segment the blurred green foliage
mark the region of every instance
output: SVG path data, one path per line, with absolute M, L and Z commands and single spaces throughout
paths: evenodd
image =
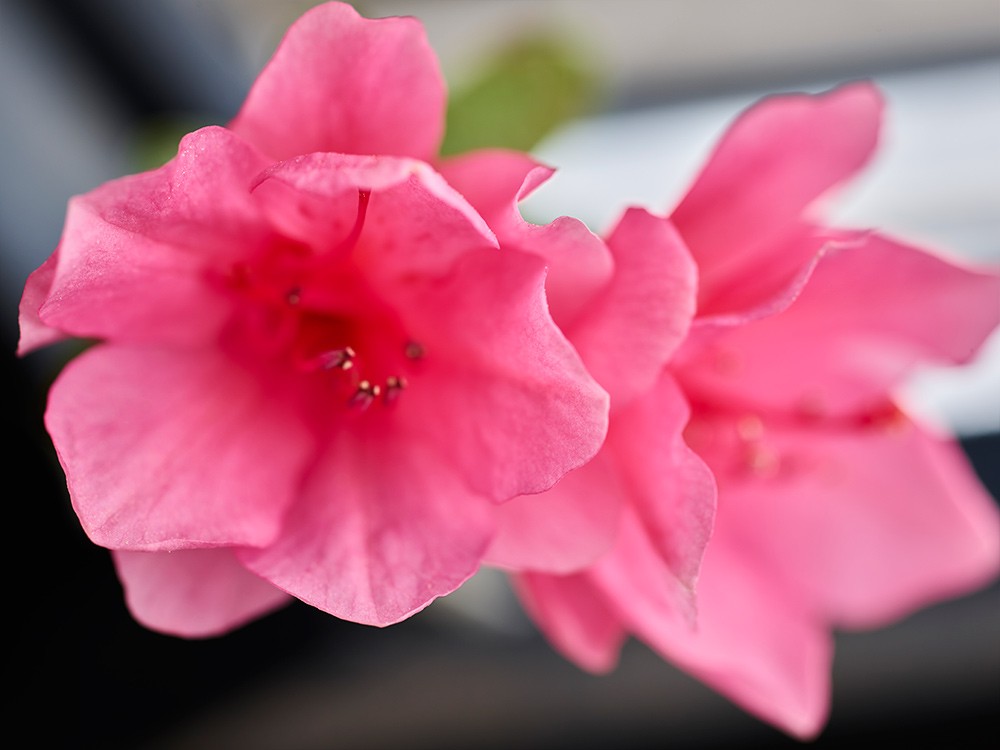
M 176 156 L 179 143 L 183 136 L 209 124 L 208 118 L 200 119 L 194 115 L 178 115 L 149 118 L 138 130 L 136 139 L 132 147 L 132 159 L 138 172 L 157 168 Z
M 450 95 L 442 155 L 452 155 L 478 148 L 499 147 L 529 151 L 558 126 L 589 111 L 596 105 L 600 90 L 600 77 L 568 41 L 554 34 L 541 30 L 515 40 L 484 62 L 478 75 L 469 83 Z

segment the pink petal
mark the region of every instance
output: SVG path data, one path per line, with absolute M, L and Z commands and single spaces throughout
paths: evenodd
M 607 240 L 615 260 L 614 275 L 610 283 L 595 297 L 575 323 L 564 329 L 593 375 L 610 394 L 615 409 L 621 408 L 654 386 L 661 371 L 687 332 L 695 310 L 697 273 L 688 251 L 669 222 L 639 209 L 629 209 Z
M 632 631 L 664 657 L 729 698 L 748 711 L 802 739 L 813 738 L 822 728 L 829 710 L 833 641 L 826 627 L 776 582 L 770 571 L 759 567 L 725 536 L 717 533 L 709 546 L 699 581 L 697 626 L 694 630 L 669 619 L 631 618 Z M 631 600 L 620 597 L 619 606 L 634 609 Z
M 611 423 L 605 451 L 613 455 L 622 480 L 628 489 L 631 506 L 641 521 L 646 536 L 676 580 L 690 591 L 694 591 L 702 557 L 712 531 L 715 508 L 715 481 L 707 466 L 683 441 L 682 431 L 688 420 L 689 411 L 683 395 L 669 375 L 663 374 L 654 388 L 646 395 L 615 415 Z
M 265 224 L 249 192 L 252 177 L 265 165 L 262 157 L 230 133 L 219 128 L 206 128 L 184 138 L 176 158 L 158 170 L 112 181 L 83 196 L 71 200 L 50 286 L 38 313 L 43 324 L 72 335 L 129 341 L 186 343 L 203 342 L 215 336 L 230 310 L 228 300 L 214 289 L 210 278 L 273 239 L 273 231 Z M 46 270 L 29 292 L 36 304 L 44 281 L 51 271 Z
M 558 651 L 587 670 L 606 671 L 614 665 L 625 633 L 636 635 L 667 659 L 708 684 L 749 711 L 801 738 L 814 737 L 824 722 L 829 708 L 829 674 L 833 643 L 824 625 L 800 602 L 753 559 L 742 557 L 737 546 L 724 536 L 716 536 L 710 543 L 699 583 L 697 625 L 693 625 L 690 593 L 676 584 L 636 517 L 626 514 L 621 536 L 614 550 L 585 572 L 563 577 L 530 573 L 517 574 L 513 582 L 526 610 Z
M 619 618 L 631 632 L 641 633 L 647 628 L 672 627 L 693 628 L 697 612 L 694 592 L 689 581 L 681 580 L 668 565 L 651 539 L 642 521 L 634 509 L 628 508 L 624 514 L 615 548 L 587 570 L 586 575 L 618 613 Z
M 780 313 L 793 303 L 806 285 L 819 262 L 828 254 L 846 248 L 865 244 L 867 233 L 835 230 L 802 222 L 790 228 L 786 234 L 759 250 L 760 265 L 746 276 L 730 279 L 711 300 L 704 300 L 698 311 L 698 318 L 694 321 L 691 339 L 714 334 L 713 329 L 744 325 L 749 322 Z M 798 259 L 793 263 L 785 262 L 792 257 Z
M 715 482 L 705 463 L 686 446 L 681 435 L 689 415 L 683 396 L 669 375 L 664 374 L 654 389 L 613 416 L 604 448 L 593 461 L 565 476 L 556 486 L 542 495 L 521 497 L 504 504 L 499 510 L 500 527 L 486 560 L 501 567 L 566 574 L 594 561 L 597 555 L 608 550 L 618 533 L 618 520 L 623 504 L 628 503 L 641 521 L 648 542 L 662 559 L 657 568 L 665 566 L 686 591 L 685 596 L 692 597 L 701 559 L 712 529 L 715 503 Z
M 528 613 L 561 653 L 584 668 L 598 673 L 613 668 L 627 631 L 638 628 L 690 628 L 694 615 L 692 591 L 675 579 L 651 544 L 637 517 L 626 507 L 614 549 L 585 571 L 566 576 L 529 572 L 514 575 L 515 587 Z
M 448 159 L 441 165 L 442 173 L 485 218 L 505 249 L 514 249 L 539 255 L 545 260 L 549 270 L 546 285 L 549 307 L 553 318 L 564 331 L 568 330 L 580 313 L 611 280 L 614 262 L 606 244 L 577 219 L 561 217 L 546 225 L 535 225 L 524 221 L 517 204 L 552 175 L 552 170 L 539 164 L 526 155 L 516 152 L 486 150 Z
M 484 559 L 485 563 L 510 570 L 529 570 L 560 574 L 567 574 L 594 562 L 599 556 L 610 549 L 618 532 L 618 522 L 622 505 L 627 495 L 608 456 L 602 452 L 589 463 L 567 474 L 553 487 L 544 493 L 518 496 L 497 508 L 498 531 Z
M 522 573 L 512 576 L 512 582 L 522 604 L 535 623 L 559 652 L 582 668 L 595 673 L 605 673 L 614 668 L 627 633 L 610 608 L 584 574 L 557 576 L 540 573 Z
M 692 398 L 706 403 L 725 404 L 752 412 L 777 411 L 811 417 L 869 410 L 880 404 L 886 392 L 895 386 L 920 363 L 961 363 L 967 361 L 1000 321 L 1000 275 L 973 272 L 878 235 L 868 235 L 862 244 L 825 255 L 797 300 L 783 313 L 733 329 L 698 351 L 684 351 L 676 366 L 679 379 Z
M 607 432 L 608 396 L 585 370 L 578 356 L 548 315 L 544 290 L 544 268 L 537 257 L 506 251 L 469 253 L 450 276 L 433 285 L 413 285 L 407 300 L 400 300 L 410 332 L 426 349 L 418 386 L 408 390 L 395 409 L 402 429 L 434 444 L 443 455 L 447 455 L 474 490 L 499 501 L 548 489 L 568 471 L 586 463 L 596 454 Z
M 448 273 L 457 259 L 470 251 L 495 250 L 498 242 L 484 221 L 446 181 L 427 164 L 409 159 L 335 154 L 313 154 L 274 165 L 259 177 L 254 193 L 263 209 L 284 232 L 314 247 L 319 253 L 334 253 L 350 232 L 359 214 L 359 190 L 370 191 L 361 234 L 352 255 L 370 280 L 391 299 L 399 282 L 408 285 L 416 275 L 440 276 Z
M 790 277 L 809 260 L 812 248 L 791 246 L 788 253 L 778 256 L 771 250 L 815 201 L 852 176 L 869 160 L 876 146 L 882 109 L 882 97 L 870 83 L 853 83 L 818 96 L 798 95 L 768 97 L 742 114 L 724 136 L 690 190 L 671 216 L 694 255 L 701 273 L 699 309 L 710 309 L 721 302 L 725 288 L 735 286 L 769 264 L 783 264 L 782 276 Z
M 979 588 L 1000 574 L 1000 514 L 956 445 L 926 433 L 896 412 L 865 425 L 790 426 L 765 424 L 758 447 L 774 457 L 768 473 L 720 474 L 720 493 L 724 506 L 719 518 L 744 548 L 749 549 L 774 576 L 799 592 L 795 595 L 834 623 L 856 627 L 879 627 L 923 606 Z
M 569 217 L 560 217 L 546 225 L 532 225 L 525 223 L 498 230 L 498 238 L 505 249 L 517 250 L 537 255 L 545 261 L 548 271 L 546 290 L 550 314 L 563 331 L 570 331 L 582 312 L 609 282 L 613 272 L 613 261 L 606 243 L 594 234 L 579 220 Z
M 99 345 L 70 362 L 52 387 L 45 421 L 66 474 L 73 504 L 85 530 L 95 543 L 116 549 L 163 550 L 236 544 L 261 545 L 273 540 L 300 481 L 302 465 L 311 450 L 310 437 L 275 389 L 208 350 L 178 355 L 162 349 Z
M 379 626 L 392 624 L 420 610 L 437 597 L 452 592 L 475 572 L 492 533 L 492 508 L 486 499 L 471 493 L 432 447 L 412 438 L 397 437 L 375 422 L 358 422 L 358 431 L 336 433 L 305 485 L 301 499 L 288 516 L 281 536 L 268 549 L 243 549 L 238 556 L 247 567 L 302 600 L 340 618 Z
M 17 350 L 18 355 L 25 355 L 36 349 L 63 339 L 67 336 L 57 329 L 45 325 L 40 319 L 39 310 L 49 295 L 58 261 L 58 252 L 54 252 L 42 265 L 29 275 L 19 305 L 19 319 L 20 335 Z
M 277 160 L 319 151 L 361 154 L 387 154 L 430 159 L 437 151 L 443 131 L 445 96 L 444 84 L 436 60 L 419 22 L 412 18 L 364 19 L 347 4 L 327 3 L 309 10 L 291 26 L 272 58 L 253 85 L 231 128 Z
M 495 230 L 504 229 L 522 222 L 517 205 L 552 176 L 555 170 L 536 161 L 529 155 L 522 152 L 497 149 L 485 149 L 440 160 L 436 166 L 448 182 L 459 191 Z
M 549 173 L 525 157 L 505 152 L 482 152 L 448 162 L 447 178 L 474 197 L 476 207 L 483 206 L 503 247 L 541 255 L 549 267 L 546 290 L 553 318 L 571 338 L 590 369 L 619 405 L 651 386 L 658 373 L 685 334 L 694 310 L 695 270 L 688 253 L 669 223 L 637 209 L 626 213 L 610 240 L 617 265 L 612 269 L 608 248 L 578 221 L 564 217 L 544 226 L 530 225 L 521 218 L 515 203 Z M 501 175 L 487 187 L 481 184 L 492 167 Z M 620 366 L 627 358 L 630 367 Z
M 162 552 L 145 552 L 115 551 L 113 555 L 117 572 L 124 588 L 127 606 L 135 619 L 146 627 L 167 634 L 190 638 L 200 638 L 220 635 L 237 628 L 292 601 L 288 595 L 249 572 L 237 562 L 232 550 L 219 548 Z

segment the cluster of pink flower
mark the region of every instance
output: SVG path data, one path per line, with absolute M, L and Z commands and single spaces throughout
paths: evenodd
M 683 200 L 667 215 L 630 208 L 604 238 L 571 217 L 536 226 L 522 219 L 517 203 L 551 174 L 525 154 L 493 150 L 439 158 L 446 93 L 435 57 L 415 19 L 363 20 L 349 6 L 332 3 L 313 8 L 292 27 L 231 125 L 192 132 L 164 167 L 109 183 L 71 201 L 60 247 L 29 279 L 21 306 L 22 353 L 67 336 L 99 341 L 68 364 L 52 387 L 46 418 L 80 521 L 93 542 L 111 549 L 130 609 L 149 628 L 186 637 L 219 635 L 296 598 L 339 617 L 376 626 L 398 622 L 460 586 L 484 564 L 508 570 L 526 609 L 558 649 L 587 670 L 611 669 L 624 638 L 634 635 L 755 714 L 800 737 L 815 734 L 826 720 L 832 628 L 878 626 L 931 602 L 987 584 L 1000 569 L 998 512 L 953 441 L 903 415 L 890 395 L 914 364 L 967 361 L 1000 320 L 1000 275 L 962 268 L 875 232 L 830 228 L 814 215 L 819 200 L 861 168 L 876 147 L 882 102 L 873 86 L 858 82 L 818 96 L 782 96 L 763 101 L 736 120 Z

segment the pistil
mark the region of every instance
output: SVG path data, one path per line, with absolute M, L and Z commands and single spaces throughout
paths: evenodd
M 364 225 L 371 193 L 371 190 L 358 190 L 358 209 L 355 222 L 351 230 L 345 238 L 334 248 L 333 253 L 336 255 L 346 255 L 355 247 L 361 235 Z

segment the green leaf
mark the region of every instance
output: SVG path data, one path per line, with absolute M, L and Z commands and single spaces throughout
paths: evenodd
M 589 111 L 596 100 L 599 89 L 599 78 L 566 41 L 549 34 L 535 33 L 519 39 L 500 51 L 484 64 L 480 74 L 468 85 L 452 93 L 447 114 L 445 139 L 440 152 L 445 156 L 485 147 L 501 147 L 528 151 L 558 126 Z

